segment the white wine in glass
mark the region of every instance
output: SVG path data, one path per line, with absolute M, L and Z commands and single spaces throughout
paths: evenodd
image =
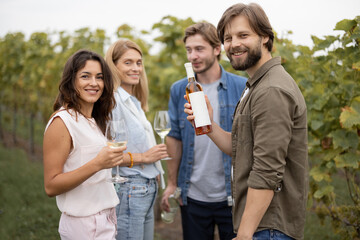
M 112 120 L 107 123 L 105 135 L 107 140 L 107 145 L 111 148 L 117 148 L 121 147 L 126 146 L 128 138 L 128 135 L 126 125 L 124 120 Z M 111 178 L 109 182 L 116 183 L 122 183 L 128 181 L 128 179 L 120 176 L 119 173 L 119 166 L 116 166 L 116 175 Z
M 154 128 L 155 132 L 159 135 L 163 144 L 165 143 L 165 139 L 166 135 L 170 132 L 171 128 L 171 125 L 169 116 L 167 111 L 161 110 L 163 111 L 158 111 L 155 113 L 154 124 Z M 161 160 L 168 160 L 172 159 L 169 157 L 167 157 L 163 159 Z
M 127 145 L 127 141 L 116 142 L 114 141 L 115 142 L 111 141 L 112 142 L 108 141 L 107 144 L 110 148 L 117 148 L 122 147 Z

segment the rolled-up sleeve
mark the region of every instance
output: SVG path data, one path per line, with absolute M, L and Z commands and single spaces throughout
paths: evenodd
M 256 189 L 270 189 L 276 191 L 281 191 L 282 182 L 285 169 L 287 152 L 292 133 L 293 117 L 295 102 L 291 94 L 279 88 L 271 87 L 259 92 L 254 96 L 251 108 L 253 135 L 254 140 L 253 153 L 253 165 L 247 182 L 249 187 Z

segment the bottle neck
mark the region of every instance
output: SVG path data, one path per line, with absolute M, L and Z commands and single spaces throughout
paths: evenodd
M 195 77 L 188 77 L 188 82 L 195 82 L 196 81 Z

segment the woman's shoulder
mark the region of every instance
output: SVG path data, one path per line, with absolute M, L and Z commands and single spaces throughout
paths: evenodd
M 70 115 L 66 112 L 65 108 L 64 110 L 58 110 L 53 113 L 50 118 L 46 126 L 45 131 L 45 132 L 49 132 L 47 131 L 50 130 L 50 132 L 55 132 L 60 131 L 60 132 L 67 128 L 67 119 L 66 115 Z
M 48 126 L 49 125 L 55 120 L 53 119 L 59 118 L 67 125 L 71 122 L 78 122 L 78 120 L 81 116 L 81 114 L 77 113 L 75 110 L 71 109 L 66 109 L 62 107 L 63 108 L 61 108 L 53 113 L 50 118 L 48 122 Z

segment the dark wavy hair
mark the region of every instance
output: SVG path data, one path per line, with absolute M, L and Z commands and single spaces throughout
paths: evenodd
M 273 46 L 274 34 L 270 23 L 268 18 L 266 14 L 260 5 L 253 3 L 247 4 L 238 3 L 240 4 L 235 4 L 228 8 L 223 14 L 217 26 L 217 30 L 219 39 L 220 39 L 221 43 L 224 43 L 224 33 L 226 27 L 234 17 L 239 16 L 245 16 L 248 20 L 250 26 L 254 32 L 260 36 L 265 37 L 269 37 L 268 41 L 265 45 L 270 53 Z
M 95 102 L 94 107 L 92 112 L 92 116 L 104 134 L 107 121 L 109 121 L 111 116 L 111 112 L 115 105 L 115 101 L 113 93 L 114 89 L 111 72 L 103 57 L 96 53 L 85 49 L 77 51 L 67 61 L 64 68 L 60 84 L 59 85 L 59 92 L 54 104 L 53 109 L 54 111 L 58 111 L 62 106 L 67 110 L 71 109 L 81 114 L 79 94 L 75 86 L 76 76 L 79 70 L 85 67 L 87 61 L 91 60 L 99 62 L 101 66 L 103 77 L 104 87 L 103 92 L 99 99 Z

